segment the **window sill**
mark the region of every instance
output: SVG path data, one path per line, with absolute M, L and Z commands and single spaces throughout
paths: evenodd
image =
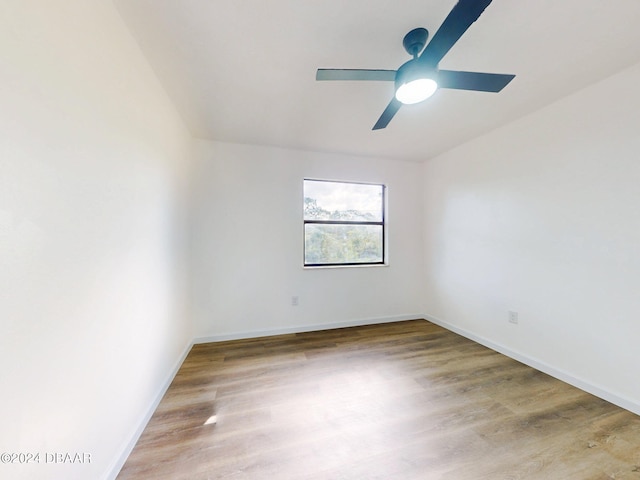
M 303 266 L 304 271 L 305 270 L 328 269 L 363 268 L 371 268 L 388 267 L 390 263 L 386 263 L 380 264 L 344 265 L 327 265 L 307 266 Z

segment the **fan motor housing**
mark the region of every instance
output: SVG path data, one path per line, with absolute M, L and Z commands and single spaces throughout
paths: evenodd
M 396 90 L 402 85 L 414 80 L 426 78 L 434 80 L 437 84 L 438 80 L 437 78 L 438 74 L 437 68 L 424 64 L 416 59 L 412 59 L 400 66 L 397 71 L 395 79 L 395 86 Z

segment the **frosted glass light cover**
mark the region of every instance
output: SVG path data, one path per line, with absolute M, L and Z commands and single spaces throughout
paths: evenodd
M 404 104 L 414 104 L 425 100 L 435 93 L 438 84 L 432 79 L 417 79 L 410 82 L 408 82 L 400 86 L 396 91 L 395 98 Z

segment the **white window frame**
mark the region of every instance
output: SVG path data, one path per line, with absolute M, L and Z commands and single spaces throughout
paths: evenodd
M 381 206 L 381 221 L 362 221 L 340 220 L 307 220 L 304 216 L 303 211 L 303 266 L 306 268 L 319 268 L 346 267 L 381 266 L 387 265 L 387 185 L 379 183 L 321 179 L 311 178 L 305 178 L 303 181 L 303 192 L 304 190 L 304 182 L 317 182 L 338 183 L 354 185 L 368 185 L 380 187 L 382 191 Z M 324 263 L 306 263 L 306 225 L 320 225 L 373 225 L 382 227 L 382 231 L 381 260 L 374 262 L 346 262 Z

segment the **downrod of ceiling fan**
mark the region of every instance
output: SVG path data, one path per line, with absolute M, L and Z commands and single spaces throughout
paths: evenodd
M 427 42 L 428 37 L 429 33 L 425 28 L 415 28 L 406 34 L 403 40 L 403 46 L 409 55 L 413 56 L 414 59 L 417 58 L 420 53 L 424 48 Z

